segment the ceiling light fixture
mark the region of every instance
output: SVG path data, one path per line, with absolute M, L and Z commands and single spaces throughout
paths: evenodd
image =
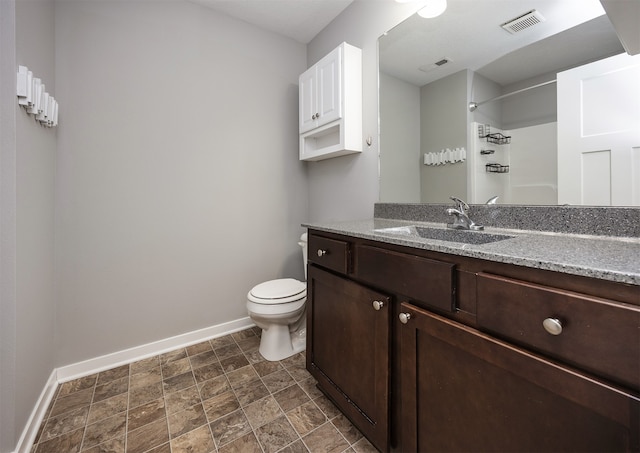
M 447 0 L 428 0 L 425 7 L 419 10 L 417 14 L 424 18 L 434 18 L 442 14 L 446 10 L 447 6 Z

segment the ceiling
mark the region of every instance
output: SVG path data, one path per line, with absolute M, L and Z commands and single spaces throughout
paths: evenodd
M 433 19 L 424 19 L 415 14 L 389 32 L 379 40 L 380 64 L 381 71 L 416 85 L 421 86 L 464 69 L 480 72 L 503 85 L 548 72 L 551 60 L 563 67 L 570 67 L 574 61 L 587 58 L 583 55 L 596 50 L 609 54 L 620 53 L 623 49 L 606 15 L 591 25 L 597 26 L 595 33 L 592 26 L 584 29 L 587 33 L 578 33 L 580 29 L 561 33 L 587 21 L 605 15 L 600 0 L 448 0 L 448 8 L 443 15 Z M 543 14 L 545 21 L 515 34 L 510 34 L 499 26 L 534 9 Z M 441 67 L 432 64 L 444 58 L 451 61 Z M 485 67 L 489 62 L 496 62 L 492 67 Z M 528 46 L 541 40 L 545 43 Z M 510 54 L 516 50 L 527 48 L 515 54 Z M 560 32 L 558 39 L 552 37 Z
M 293 39 L 304 44 L 308 43 L 354 0 L 191 0 L 197 3 L 227 15 L 262 28 Z

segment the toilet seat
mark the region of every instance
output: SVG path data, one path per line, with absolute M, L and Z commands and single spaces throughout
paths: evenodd
M 300 300 L 306 298 L 306 283 L 290 278 L 271 280 L 255 286 L 248 294 L 248 300 L 254 303 L 264 305 L 275 305 L 295 302 Z

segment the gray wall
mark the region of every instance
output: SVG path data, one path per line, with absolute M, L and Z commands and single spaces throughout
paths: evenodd
M 315 162 L 308 164 L 310 221 L 318 221 L 341 219 L 351 219 L 372 217 L 374 203 L 378 201 L 379 192 L 378 169 L 378 74 L 377 41 L 378 37 L 414 13 L 418 7 L 410 3 L 400 4 L 389 1 L 356 0 L 307 45 L 309 67 L 342 42 L 345 41 L 362 49 L 363 69 L 363 153 Z M 371 147 L 367 146 L 365 140 L 370 135 L 373 140 Z
M 2 329 L 1 430 L 0 451 L 9 451 L 13 449 L 54 367 L 54 330 L 55 312 L 54 289 L 54 185 L 56 146 L 56 130 L 42 127 L 17 104 L 15 94 L 15 76 L 18 65 L 26 65 L 45 82 L 49 92 L 55 95 L 54 1 L 43 0 L 26 2 L 2 2 L 2 90 L 9 88 L 13 95 L 2 101 L 2 203 L 1 207 L 2 229 Z
M 89 2 L 61 1 L 56 4 L 57 96 L 64 113 L 60 120 L 56 196 L 57 366 L 65 365 L 246 316 L 246 293 L 255 283 L 284 276 L 303 277 L 298 239 L 303 230 L 299 225 L 309 217 L 305 165 L 298 161 L 297 102 L 297 78 L 306 68 L 306 46 L 188 2 Z
M 420 91 L 421 99 L 421 153 L 438 152 L 443 149 L 467 148 L 468 111 L 466 107 L 468 96 L 468 81 L 469 73 L 466 69 L 423 86 Z M 456 196 L 462 199 L 467 199 L 467 162 L 432 166 L 421 165 L 421 201 L 425 203 L 448 203 L 450 195 Z
M 389 75 L 380 73 L 380 150 L 380 201 L 387 202 L 420 202 L 420 172 L 422 165 L 420 147 L 420 88 L 411 84 Z

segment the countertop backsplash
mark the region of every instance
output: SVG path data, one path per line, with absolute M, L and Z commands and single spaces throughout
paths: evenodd
M 593 207 L 571 206 L 523 206 L 494 204 L 496 205 L 470 205 L 469 216 L 476 223 L 487 227 L 560 233 L 640 238 L 640 207 Z M 374 209 L 374 218 L 443 223 L 451 223 L 451 218 L 444 211 L 454 204 L 430 204 L 376 203 Z

